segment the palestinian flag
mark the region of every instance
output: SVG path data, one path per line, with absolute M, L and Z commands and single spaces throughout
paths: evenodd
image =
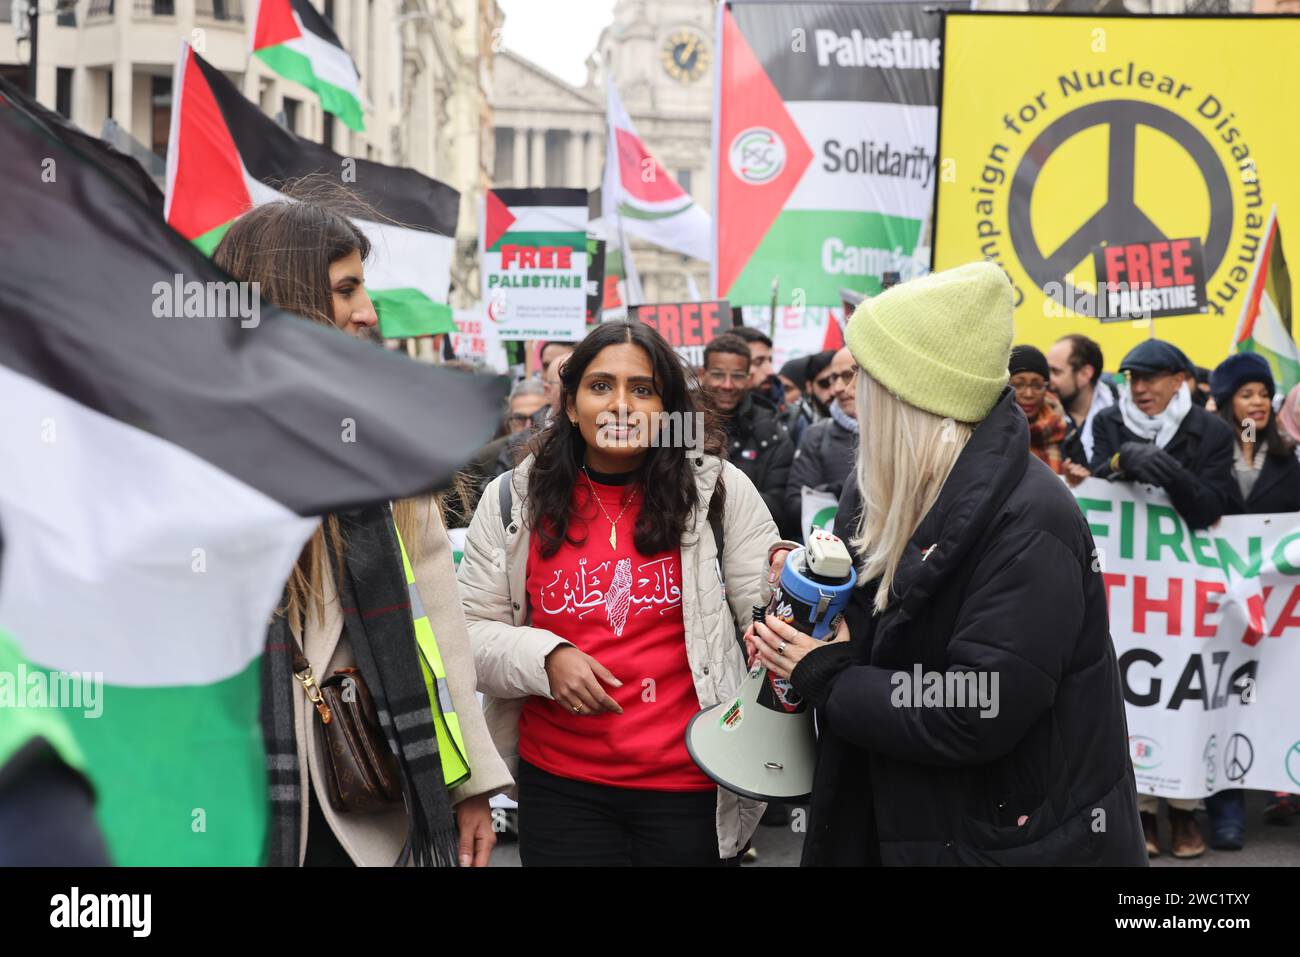
M 366 265 L 366 286 L 379 313 L 382 333 L 387 338 L 456 332 L 448 299 L 460 194 L 449 186 L 411 170 L 343 156 L 285 130 L 259 110 L 223 74 L 183 43 L 175 75 L 167 170 L 165 215 L 168 223 L 210 255 L 232 222 L 255 204 L 285 199 L 275 186 L 309 174 L 327 174 L 374 208 L 386 222 L 356 221 L 372 242 L 372 254 Z
M 1276 205 L 1269 215 L 1264 241 L 1261 245 L 1248 294 L 1244 302 L 1235 337 L 1236 351 L 1258 353 L 1268 359 L 1280 391 L 1285 393 L 1300 382 L 1300 352 L 1293 332 L 1291 284 L 1283 252 Z
M 121 185 L 137 199 L 151 207 L 160 218 L 163 214 L 164 196 L 153 179 L 133 156 L 119 150 L 105 140 L 86 133 L 59 114 L 29 99 L 26 105 L 48 134 L 53 136 L 72 151 L 81 154 L 115 177 Z M 57 176 L 57 166 L 53 172 Z
M 921 243 L 933 204 L 941 18 L 911 3 L 756 2 L 731 1 L 718 4 L 714 126 L 714 297 L 745 305 L 769 304 L 772 280 L 779 280 L 784 304 L 792 304 L 797 289 L 805 306 L 839 308 L 842 286 L 873 295 L 880 292 L 883 274 L 897 271 L 905 278 L 928 271 L 928 254 Z
M 611 77 L 608 83 L 607 121 L 608 125 L 607 159 L 602 193 L 604 202 L 603 219 L 613 227 L 620 227 L 625 234 L 701 260 L 710 260 L 711 218 L 692 199 L 649 152 L 623 106 Z
M 329 23 L 307 0 L 259 0 L 255 22 L 252 50 L 257 57 L 276 73 L 316 92 L 325 111 L 336 116 L 352 130 L 364 131 L 362 98 L 358 70 Z
M 267 777 L 259 727 L 259 670 L 267 623 L 300 549 L 323 514 L 440 488 L 493 432 L 502 391 L 498 380 L 434 369 L 256 300 L 252 286 L 233 282 L 92 157 L 69 146 L 14 87 L 0 81 L 0 204 L 11 243 L 0 278 L 0 503 L 0 627 L 17 641 L 27 673 L 24 701 L 38 708 L 54 684 L 30 675 L 69 672 L 61 693 L 80 694 L 81 705 L 61 711 L 78 740 L 113 857 L 120 864 L 257 864 L 263 859 L 268 809 Z M 53 159 L 58 176 L 42 178 L 45 159 Z M 86 701 L 86 684 L 99 691 L 97 705 Z

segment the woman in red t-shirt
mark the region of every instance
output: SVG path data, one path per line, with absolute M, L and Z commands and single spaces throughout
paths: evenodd
M 525 864 L 717 864 L 739 854 L 762 806 L 725 795 L 690 760 L 684 742 L 685 726 L 699 710 L 736 691 L 746 668 L 736 629 L 754 603 L 764 600 L 769 555 L 782 544 L 761 497 L 741 472 L 716 457 L 722 439 L 691 391 L 684 364 L 653 328 L 639 322 L 597 325 L 568 359 L 560 372 L 563 407 L 538 439 L 537 452 L 506 477 L 519 499 L 503 521 L 497 486 L 486 490 L 469 532 L 459 580 L 482 690 L 519 715 L 501 735 L 501 721 L 491 721 L 502 754 L 518 754 L 521 858 Z M 726 552 L 719 562 L 708 518 L 710 505 L 721 518 Z

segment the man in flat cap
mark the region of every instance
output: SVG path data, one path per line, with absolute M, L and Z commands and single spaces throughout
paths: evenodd
M 1089 464 L 1094 476 L 1115 480 L 1140 482 L 1165 489 L 1179 515 L 1194 529 L 1205 529 L 1220 518 L 1232 496 L 1233 435 L 1226 423 L 1194 403 L 1192 396 L 1193 366 L 1182 351 L 1168 342 L 1150 339 L 1129 351 L 1119 367 L 1129 380 L 1129 389 L 1116 404 L 1098 413 L 1094 426 L 1094 450 Z
M 1207 528 L 1221 517 L 1233 497 L 1233 432 L 1223 420 L 1193 402 L 1194 368 L 1185 355 L 1174 345 L 1154 339 L 1143 342 L 1126 355 L 1119 368 L 1129 378 L 1129 388 L 1116 404 L 1097 413 L 1093 430 L 1094 446 L 1090 466 L 1095 477 L 1137 482 L 1163 487 L 1179 514 L 1193 530 Z M 1193 859 L 1205 851 L 1205 842 L 1193 813 L 1199 803 L 1196 799 L 1168 799 L 1173 856 Z M 1149 856 L 1158 856 L 1157 829 L 1158 799 L 1151 795 L 1140 795 L 1138 801 Z

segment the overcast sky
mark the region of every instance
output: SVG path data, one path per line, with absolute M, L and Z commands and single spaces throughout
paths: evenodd
M 534 62 L 572 84 L 581 85 L 586 79 L 585 59 L 594 49 L 601 30 L 611 22 L 615 0 L 497 0 L 504 15 L 504 28 L 502 38 L 505 47 Z

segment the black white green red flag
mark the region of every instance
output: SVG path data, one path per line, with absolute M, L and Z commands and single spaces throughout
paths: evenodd
M 905 279 L 929 269 L 928 224 L 934 196 L 941 19 L 917 3 L 729 1 L 719 4 L 714 119 L 714 295 L 742 305 L 767 305 L 773 280 L 779 283 L 782 305 L 838 308 L 842 286 L 876 295 L 885 272 L 898 272 Z
M 1258 353 L 1269 361 L 1279 388 L 1285 392 L 1300 383 L 1300 349 L 1297 345 L 1293 324 L 1291 282 L 1283 250 L 1276 204 L 1270 213 L 1248 294 L 1244 302 L 1235 338 L 1236 351 Z
M 650 152 L 636 130 L 610 77 L 607 86 L 607 114 L 608 132 L 605 177 L 602 185 L 603 217 L 606 224 L 621 229 L 622 233 L 704 261 L 709 261 L 712 225 L 708 215 L 662 166 Z
M 269 792 L 259 724 L 259 667 L 268 621 L 295 560 L 321 514 L 417 494 L 444 484 L 493 431 L 503 390 L 499 380 L 432 368 L 264 304 L 169 227 L 117 173 L 49 127 L 25 96 L 0 80 L 0 207 L 11 242 L 0 279 L 0 479 L 0 629 L 14 636 L 27 670 L 19 706 L 48 707 L 51 687 L 77 692 L 82 707 L 63 711 L 84 756 L 113 859 L 120 864 L 258 864 L 265 844 Z M 52 672 L 74 676 L 61 686 L 50 682 Z
M 253 54 L 278 74 L 316 92 L 325 111 L 333 114 L 354 131 L 364 131 L 364 109 L 358 70 L 328 21 L 308 0 L 259 0 L 255 17 L 252 44 Z M 381 29 L 379 22 L 374 21 L 371 29 Z
M 326 174 L 370 205 L 385 221 L 355 221 L 372 242 L 372 254 L 366 265 L 366 284 L 379 314 L 382 335 L 389 338 L 455 332 L 448 296 L 460 194 L 449 186 L 413 170 L 342 156 L 286 130 L 269 118 L 218 70 L 183 43 L 174 78 L 173 108 L 167 170 L 165 215 L 169 224 L 209 255 L 234 220 L 254 205 L 286 198 L 276 187 L 312 174 Z

